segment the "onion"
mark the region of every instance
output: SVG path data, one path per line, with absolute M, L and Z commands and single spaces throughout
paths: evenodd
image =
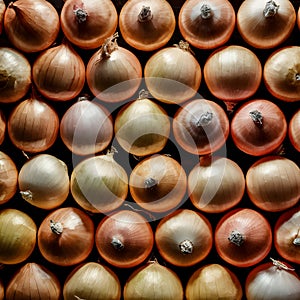
M 0 50 L 0 87 L 1 91 L 0 96 L 0 103 L 10 103 L 15 102 L 19 100 L 26 95 L 30 87 L 31 83 L 31 67 L 29 62 L 27 58 L 17 50 L 11 48 L 1 47 Z
M 43 257 L 51 263 L 61 266 L 69 266 L 77 264 L 86 259 L 92 250 L 94 243 L 94 226 L 93 222 L 89 216 L 81 210 L 73 207 L 63 207 L 65 208 L 60 208 L 53 211 L 42 221 L 38 231 L 38 247 Z
M 50 46 L 54 42 L 58 35 L 60 28 L 59 16 L 52 4 L 44 0 L 18 0 L 9 4 L 6 10 L 4 18 L 4 27 L 8 38 L 15 47 L 25 52 L 36 52 L 44 50 Z
M 68 0 L 63 5 L 60 16 L 62 30 L 67 39 L 77 46 L 84 49 L 93 49 L 98 47 L 110 36 L 115 32 L 118 22 L 118 17 L 116 9 L 112 1 L 108 0 L 96 1 L 98 0 L 74 0 L 70 1 Z
M 2 280 L 0 280 L 0 300 L 3 300 L 5 295 L 4 294 L 4 286 Z
M 278 156 L 267 156 L 256 161 L 248 170 L 246 176 L 246 188 L 251 201 L 258 207 L 266 211 L 275 212 L 282 211 L 292 207 L 298 202 L 300 195 L 300 170 L 296 163 L 291 160 L 290 159 Z
M 156 154 L 148 157 L 138 163 L 132 171 L 130 176 L 129 183 L 130 192 L 132 197 L 142 208 L 150 211 L 159 213 L 169 211 L 176 208 L 181 202 L 186 192 L 187 180 L 185 171 L 179 163 L 174 159 L 165 155 Z
M 234 9 L 229 1 L 225 0 L 214 0 L 209 2 L 202 0 L 187 0 L 181 7 L 179 15 L 178 23 L 180 31 L 185 40 L 195 47 L 202 49 L 211 49 L 216 48 L 226 43 L 233 33 L 235 26 L 236 18 Z
M 267 60 L 264 66 L 263 76 L 266 87 L 271 94 L 275 97 L 281 100 L 288 102 L 295 102 L 300 100 L 299 94 L 300 94 L 300 46 L 287 46 L 276 51 L 271 54 Z
M 2 144 L 5 138 L 6 128 L 6 120 L 5 116 L 1 110 L 0 111 L 0 145 Z
M 215 230 L 215 246 L 218 254 L 223 260 L 237 267 L 248 267 L 256 264 L 263 260 L 268 254 L 271 249 L 272 243 L 272 234 L 271 227 L 263 215 L 256 211 L 248 208 L 241 208 L 229 212 L 220 219 Z
M 90 101 L 85 97 L 80 97 L 76 103 L 69 107 L 61 119 L 60 128 L 60 135 L 62 140 L 69 150 L 78 155 L 90 155 L 102 151 L 108 146 L 112 139 L 113 135 L 113 125 L 111 116 L 105 107 L 94 101 Z
M 276 151 L 282 144 L 286 136 L 287 130 L 287 124 L 284 113 L 282 111 L 277 105 L 270 101 L 261 99 L 255 99 L 243 104 L 239 109 L 235 111 L 231 124 L 231 136 L 235 145 L 242 151 L 253 156 L 262 156 Z
M 95 236 L 95 244 L 100 255 L 109 263 L 114 266 L 121 268 L 130 268 L 138 265 L 144 261 L 150 254 L 153 246 L 154 241 L 153 232 L 150 225 L 144 217 L 133 211 L 121 210 L 104 218 L 98 225 Z
M 144 70 L 145 82 L 148 89 L 152 96 L 158 100 L 170 104 L 179 104 L 189 99 L 195 95 L 200 86 L 201 80 L 201 68 L 198 62 L 191 52 L 188 43 L 182 41 L 175 47 L 168 47 L 160 50 L 151 56 L 146 63 Z
M 36 236 L 37 228 L 32 218 L 25 213 L 19 210 L 11 208 L 7 208 L 0 211 L 0 263 L 7 264 L 15 264 L 20 263 L 24 261 L 30 256 L 33 251 L 35 247 L 36 241 Z
M 245 289 L 246 295 L 248 300 L 262 300 L 266 299 L 279 300 L 285 299 L 294 300 L 298 300 L 300 293 L 300 280 L 298 276 L 291 267 L 279 261 L 272 259 L 272 262 L 262 264 L 254 268 L 248 275 L 246 281 Z
M 243 295 L 243 291 L 239 280 L 235 274 L 225 267 L 221 265 L 217 264 L 210 264 L 199 268 L 192 275 L 189 279 L 186 288 L 185 294 L 187 300 L 197 300 L 216 299 L 237 300 L 241 300 Z
M 0 35 L 2 34 L 3 28 L 3 21 L 6 8 L 6 5 L 4 1 L 2 0 L 0 0 Z M 1 300 L 1 296 L 0 294 L 0 298 Z
M 165 217 L 160 221 L 156 229 L 155 238 L 156 245 L 159 252 L 163 259 L 172 264 L 178 266 L 185 267 L 194 265 L 205 259 L 211 250 L 213 242 L 212 228 L 208 219 L 198 212 L 186 209 L 179 209 Z
M 300 152 L 300 129 L 300 108 L 298 111 L 294 113 L 289 123 L 288 134 L 290 141 L 297 151 Z
M 35 61 L 32 68 L 32 74 L 33 80 L 38 90 L 43 96 L 55 101 L 66 101 L 75 98 L 81 91 L 85 82 L 85 65 L 81 58 L 74 50 L 69 43 L 64 40 L 63 43 L 55 47 L 45 50 Z
M 298 206 L 285 212 L 281 214 L 277 221 L 275 225 L 274 232 L 274 244 L 277 251 L 283 258 L 289 261 L 300 264 L 300 254 L 299 250 L 300 246 L 300 210 Z
M 121 33 L 125 41 L 131 46 L 139 50 L 146 51 L 154 51 L 166 45 L 171 38 L 174 32 L 176 23 L 175 16 L 171 6 L 166 0 L 130 0 L 125 3 L 120 12 L 119 21 L 119 25 Z
M 94 96 L 106 102 L 120 102 L 132 96 L 137 90 L 141 82 L 142 72 L 142 68 L 138 58 L 130 51 L 117 45 L 116 39 L 119 34 L 115 34 L 111 37 L 106 39 L 101 48 L 89 59 L 86 71 L 86 75 L 87 83 Z
M 64 284 L 63 293 L 64 300 L 85 299 L 102 299 L 119 300 L 121 296 L 121 286 L 118 278 L 114 272 L 106 266 L 93 262 L 87 262 L 75 268 L 69 275 L 66 280 Z
M 175 139 L 182 148 L 190 153 L 202 155 L 214 152 L 222 147 L 225 143 L 229 134 L 229 121 L 225 112 L 221 106 L 212 101 L 201 99 L 194 99 L 180 107 L 177 111 L 173 120 L 173 130 Z
M 5 203 L 11 199 L 15 194 L 17 189 L 18 177 L 18 171 L 15 164 L 11 158 L 5 153 L 1 151 L 0 152 L 0 205 Z
M 179 300 L 183 300 L 183 288 L 179 278 L 172 270 L 159 264 L 155 261 L 156 262 L 150 262 L 147 264 L 134 271 L 128 279 L 124 287 L 123 295 L 125 300 L 139 299 L 148 300 L 159 300 L 166 299 Z
M 126 172 L 121 165 L 116 162 L 113 157 L 114 151 L 108 151 L 107 155 L 101 155 L 85 159 L 74 168 L 71 175 L 71 192 L 76 202 L 84 209 L 94 213 L 106 213 L 115 209 L 121 206 L 127 196 L 128 190 L 128 177 Z
M 296 13 L 292 3 L 288 0 L 245 0 L 240 6 L 237 13 L 237 27 L 242 38 L 249 44 L 254 47 L 264 49 L 277 47 L 288 38 L 292 32 L 296 21 Z
M 297 19 L 297 23 L 299 30 L 300 28 L 300 7 L 298 8 Z
M 114 126 L 116 139 L 123 149 L 132 154 L 138 156 L 144 156 L 156 153 L 162 150 L 167 143 L 170 131 L 170 121 L 166 112 L 162 107 L 151 100 L 147 99 L 148 94 L 144 91 L 141 91 L 138 99 L 123 106 L 116 116 Z
M 43 299 L 56 300 L 60 299 L 61 287 L 58 278 L 51 272 L 48 269 L 41 265 L 33 262 L 29 262 L 17 270 L 13 277 L 9 281 L 6 291 L 6 299 L 9 300 L 37 299 Z
M 188 190 L 191 201 L 196 208 L 207 213 L 219 213 L 230 209 L 237 205 L 241 200 L 244 194 L 245 186 L 245 181 L 243 172 L 237 163 L 227 158 L 221 157 L 204 157 L 206 156 L 200 158 L 200 162 L 191 170 L 188 176 Z
M 33 92 L 30 97 L 17 105 L 10 114 L 8 121 L 8 133 L 11 140 L 14 145 L 21 150 L 30 152 L 31 153 L 36 153 L 44 151 L 50 148 L 54 143 L 57 137 L 59 128 L 59 119 L 56 111 L 40 98 L 38 98 Z
M 20 170 L 18 179 L 20 192 L 24 200 L 37 207 L 44 209 L 52 209 L 58 207 L 66 200 L 69 193 L 69 179 L 67 167 L 65 163 L 54 156 L 47 154 L 41 154 L 34 157 L 24 164 Z

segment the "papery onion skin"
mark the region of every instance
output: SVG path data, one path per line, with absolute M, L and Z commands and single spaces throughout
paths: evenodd
M 300 110 L 298 110 L 292 117 L 289 123 L 288 134 L 290 141 L 294 147 L 299 153 L 300 151 Z
M 5 203 L 9 201 L 15 194 L 17 189 L 18 179 L 18 171 L 16 166 L 13 160 L 5 153 L 1 151 L 0 152 L 0 205 Z
M 1 89 L 0 98 L 0 103 L 12 103 L 17 101 L 24 97 L 28 91 L 30 87 L 31 83 L 31 66 L 28 60 L 22 53 L 15 49 L 4 47 L 0 47 L 0 91 Z
M 5 138 L 6 128 L 6 120 L 5 116 L 1 110 L 0 111 L 0 145 L 2 144 Z
M 2 34 L 3 28 L 3 21 L 6 8 L 6 5 L 4 1 L 2 0 L 0 0 L 0 35 Z M 1 295 L 0 298 L 1 300 Z
M 8 38 L 14 46 L 24 52 L 30 53 L 44 50 L 50 46 L 54 42 L 58 35 L 60 28 L 59 16 L 52 4 L 44 0 L 18 0 L 9 4 L 6 10 L 4 18 L 4 27 Z
M 60 283 L 57 277 L 45 267 L 34 262 L 30 262 L 19 268 L 9 282 L 6 289 L 6 300 L 22 300 L 26 299 L 41 300 L 45 299 L 54 300 L 60 300 L 61 288 Z
M 93 300 L 102 299 L 119 300 L 121 297 L 121 287 L 119 279 L 116 275 L 111 269 L 104 265 L 98 263 L 92 262 L 87 262 L 75 268 L 69 275 L 66 280 L 64 284 L 63 291 L 63 296 L 65 300 L 74 300 L 75 296 L 81 299 L 88 299 Z
M 202 267 L 195 271 L 189 279 L 186 287 L 185 294 L 187 300 L 200 300 L 213 299 L 236 300 L 242 300 L 243 292 L 241 284 L 239 280 L 235 274 L 227 268 L 219 264 L 210 264 Z
M 119 25 L 121 33 L 125 41 L 131 46 L 139 50 L 146 51 L 154 51 L 166 45 L 172 36 L 174 32 L 176 24 L 175 16 L 171 6 L 166 0 L 130 0 L 125 3 L 121 10 L 119 20 Z
M 201 49 L 214 49 L 226 43 L 230 38 L 234 30 L 236 21 L 235 12 L 230 2 L 226 0 L 216 0 L 207 2 L 202 0 L 188 0 L 181 7 L 179 15 L 178 23 L 180 31 L 185 40 L 195 47 Z
M 300 170 L 296 163 L 290 159 L 279 156 L 266 156 L 256 161 L 248 170 L 246 176 L 246 189 L 249 197 L 252 202 L 261 209 L 272 212 L 278 212 L 292 207 L 299 201 L 300 193 Z
M 105 217 L 98 225 L 95 236 L 95 244 L 100 255 L 110 264 L 119 268 L 129 268 L 137 266 L 145 260 L 151 253 L 154 242 L 153 232 L 150 225 L 143 216 L 133 211 L 121 210 L 115 213 Z
M 23 212 L 19 210 L 11 208 L 8 208 L 0 211 L 0 263 L 9 265 L 14 264 L 20 263 L 24 261 L 30 256 L 34 249 L 36 244 L 36 235 L 37 229 L 36 225 L 30 216 Z

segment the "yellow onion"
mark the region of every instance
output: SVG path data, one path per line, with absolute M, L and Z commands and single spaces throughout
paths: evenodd
M 5 116 L 1 110 L 0 111 L 0 145 L 2 144 L 5 138 L 6 128 L 6 120 Z
M 294 113 L 289 123 L 288 134 L 290 140 L 295 149 L 299 152 L 300 152 L 300 108 L 298 111 Z
M 4 292 L 4 286 L 2 281 L 0 278 L 0 300 L 3 300 L 5 295 L 4 294 L 5 290 Z
M 6 5 L 4 1 L 2 0 L 0 0 L 0 35 L 2 34 L 3 28 L 3 21 L 6 8 Z M 1 300 L 1 295 L 0 298 Z
M 297 19 L 297 23 L 299 30 L 300 28 L 300 7 L 298 8 Z
M 69 275 L 66 280 L 64 284 L 63 290 L 63 294 L 64 300 L 85 299 L 93 300 L 102 299 L 119 300 L 121 296 L 121 286 L 118 278 L 114 272 L 106 266 L 95 262 L 87 262 L 75 268 Z

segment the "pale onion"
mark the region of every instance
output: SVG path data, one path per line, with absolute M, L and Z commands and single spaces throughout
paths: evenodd
M 243 172 L 237 163 L 230 159 L 223 157 L 204 157 L 206 156 L 200 158 L 200 162 L 191 170 L 188 176 L 188 189 L 190 200 L 197 209 L 209 213 L 218 213 L 223 212 L 237 205 L 241 200 L 244 194 L 245 188 L 245 180 Z
M 60 283 L 57 277 L 53 273 L 43 266 L 34 262 L 30 262 L 19 268 L 10 280 L 7 286 L 6 291 L 6 300 L 23 300 L 25 299 L 40 300 L 48 299 L 49 300 L 60 300 L 61 288 Z
M 53 44 L 58 35 L 60 28 L 59 16 L 56 10 L 50 2 L 43 0 L 18 0 L 14 2 L 10 2 L 5 12 L 4 21 L 4 26 L 7 37 L 14 46 L 22 51 L 31 53 L 32 52 L 36 52 L 44 50 Z
M 246 176 L 246 187 L 250 200 L 258 207 L 266 211 L 275 212 L 282 211 L 292 207 L 299 201 L 300 195 L 300 170 L 295 162 L 287 158 L 279 156 L 267 156 L 256 161 L 248 170 Z
M 134 53 L 122 47 L 118 46 L 116 39 L 119 35 L 116 34 L 106 39 L 101 48 L 91 56 L 88 62 L 86 70 L 86 77 L 87 83 L 93 95 L 103 101 L 113 103 L 122 101 L 131 97 L 137 90 L 141 83 L 142 71 L 142 67 L 138 59 Z
M 19 103 L 10 114 L 9 117 L 7 126 L 8 130 L 8 134 L 13 144 L 21 150 L 32 153 L 36 153 L 44 151 L 50 148 L 56 140 L 59 128 L 59 119 L 56 111 L 40 98 L 38 98 L 33 93 L 29 98 Z
M 11 199 L 15 194 L 17 189 L 18 179 L 18 171 L 16 166 L 10 156 L 9 156 L 5 153 L 1 151 L 0 152 L 0 205 L 5 203 Z
M 235 27 L 236 18 L 234 9 L 229 1 L 225 0 L 215 0 L 211 1 L 197 0 L 187 0 L 181 7 L 178 22 L 180 32 L 186 41 L 196 48 L 205 49 L 211 49 L 216 48 L 226 43 L 230 39 Z
M 73 170 L 71 176 L 71 181 L 70 185 L 72 194 L 76 202 L 85 210 L 95 213 L 105 213 L 113 210 L 121 206 L 127 197 L 128 189 L 128 175 L 121 165 L 116 162 L 113 157 L 114 151 L 108 151 L 107 155 L 101 155 L 87 158 L 78 164 Z
M 26 260 L 30 256 L 34 249 L 36 244 L 36 238 L 37 228 L 34 222 L 30 216 L 23 212 L 19 210 L 11 208 L 8 208 L 0 211 L 0 263 L 9 265 L 14 264 L 20 263 Z
M 288 134 L 290 141 L 294 147 L 299 153 L 300 151 L 300 109 L 294 113 L 289 123 Z
M 272 53 L 267 60 L 264 66 L 263 76 L 266 87 L 271 94 L 275 97 L 286 102 L 295 102 L 300 100 L 300 74 L 300 46 L 286 46 L 288 47 L 281 48 Z
M 115 119 L 114 126 L 115 136 L 118 142 L 127 152 L 137 156 L 144 156 L 156 153 L 162 150 L 165 146 L 168 140 L 170 132 L 170 120 L 165 110 L 153 101 L 147 98 L 147 93 L 143 91 L 140 92 L 140 97 L 136 100 L 127 104 L 120 109 Z
M 4 296 L 5 290 L 4 289 L 4 285 L 1 279 L 0 280 L 0 300 L 3 300 L 5 295 Z
M 225 143 L 229 135 L 229 121 L 226 113 L 220 105 L 212 101 L 203 99 L 194 99 L 185 104 L 178 109 L 175 114 L 172 125 L 175 139 L 180 146 L 185 150 L 193 154 L 204 155 L 214 152 L 221 148 Z
M 215 230 L 215 247 L 219 256 L 225 261 L 237 267 L 247 267 L 255 265 L 264 259 L 270 251 L 272 246 L 272 234 L 271 227 L 267 219 L 260 213 L 254 210 L 247 208 L 240 208 L 226 213 L 219 221 Z
M 104 0 L 100 1 L 96 0 L 73 0 L 71 1 L 67 0 L 63 5 L 60 16 L 62 30 L 67 39 L 77 46 L 84 49 L 93 49 L 101 46 L 104 41 L 115 32 L 118 22 L 118 15 L 115 7 L 112 1 L 108 0 Z
M 103 258 L 110 264 L 119 268 L 129 268 L 137 266 L 144 261 L 150 254 L 152 250 L 154 242 L 153 232 L 151 226 L 143 216 L 136 212 L 127 210 L 120 210 L 110 215 L 105 217 L 98 225 L 95 236 L 95 243 L 98 251 L 102 258 Z
M 231 271 L 227 268 L 219 264 L 210 264 L 199 268 L 192 275 L 189 279 L 186 287 L 185 294 L 187 300 L 203 300 L 212 299 L 235 300 L 242 300 L 243 292 L 241 284 L 237 276 Z
M 186 267 L 194 265 L 205 259 L 212 249 L 213 239 L 212 228 L 208 219 L 200 213 L 186 209 L 179 209 L 161 219 L 156 229 L 155 236 L 155 240 L 158 251 L 164 260 L 176 266 Z
M 2 144 L 5 138 L 6 128 L 6 119 L 4 114 L 0 109 L 0 145 Z
M 32 77 L 37 89 L 43 96 L 56 101 L 66 101 L 75 98 L 81 91 L 85 82 L 85 66 L 82 59 L 65 39 L 60 45 L 48 49 L 41 53 L 34 62 L 32 69 Z
M 6 5 L 4 1 L 2 0 L 0 0 L 0 35 L 2 34 L 3 28 L 3 21 L 6 8 Z M 0 298 L 1 300 L 1 295 Z
M 134 271 L 128 279 L 124 287 L 123 296 L 125 300 L 141 299 L 146 300 L 183 300 L 183 288 L 180 280 L 176 273 L 170 269 L 161 265 L 156 261 L 150 262 L 145 265 Z
M 154 51 L 166 45 L 171 38 L 174 32 L 176 23 L 175 16 L 171 6 L 166 0 L 128 0 L 123 6 L 120 12 L 119 21 L 119 25 L 121 33 L 125 41 L 131 46 L 139 50 L 146 51 Z
M 60 123 L 60 135 L 63 142 L 69 150 L 78 155 L 88 155 L 100 152 L 106 148 L 112 140 L 113 134 L 113 126 L 112 119 L 106 108 L 95 101 L 90 101 L 85 97 L 79 97 L 78 101 L 68 108 L 68 109 L 63 116 Z
M 86 213 L 79 209 L 71 207 L 62 207 L 64 208 L 59 208 L 51 212 L 42 222 L 39 228 L 37 237 L 39 250 L 44 258 L 51 263 L 61 266 L 71 266 L 80 263 L 88 257 L 92 250 L 94 243 L 94 225 L 92 220 Z
M 135 202 L 139 204 L 142 208 L 150 211 L 159 213 L 169 211 L 175 209 L 180 204 L 184 197 L 186 192 L 187 181 L 186 174 L 182 166 L 173 158 L 165 155 L 155 154 L 144 159 L 135 166 L 130 175 L 129 186 L 131 195 Z
M 245 293 L 248 300 L 267 300 L 265 299 L 280 300 L 286 299 L 293 300 L 298 300 L 300 295 L 300 279 L 295 270 L 286 264 L 276 260 L 272 259 L 272 262 L 265 263 L 257 266 L 249 273 L 246 280 L 245 289 Z
M 293 31 L 296 20 L 296 13 L 292 3 L 288 0 L 245 0 L 240 6 L 237 13 L 237 27 L 242 38 L 250 45 L 256 48 L 266 49 L 278 46 L 286 40 Z
M 0 103 L 10 103 L 15 102 L 19 100 L 26 95 L 30 87 L 31 83 L 31 66 L 27 58 L 20 52 L 12 48 L 2 47 L 0 49 L 0 91 L 1 89 L 0 98 Z
M 193 97 L 197 92 L 200 86 L 202 74 L 201 73 L 201 68 L 198 62 L 191 52 L 188 43 L 180 41 L 179 45 L 162 49 L 152 55 L 147 61 L 144 69 L 145 83 L 151 95 L 159 101 L 170 104 L 179 104 Z

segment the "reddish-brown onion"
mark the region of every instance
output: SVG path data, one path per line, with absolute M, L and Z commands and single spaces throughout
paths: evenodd
M 272 234 L 271 227 L 263 215 L 256 211 L 248 208 L 241 208 L 229 212 L 220 219 L 215 230 L 215 246 L 218 254 L 223 260 L 237 267 L 247 267 L 255 265 L 264 259 L 268 254 L 272 246 Z
M 94 243 L 94 226 L 93 222 L 89 216 L 81 210 L 73 207 L 65 207 L 54 210 L 42 221 L 38 231 L 38 247 L 43 257 L 51 263 L 61 266 L 69 266 L 77 264 L 86 259 L 92 250 Z
M 63 32 L 67 39 L 77 46 L 84 49 L 93 49 L 101 46 L 104 41 L 115 32 L 118 22 L 118 17 L 116 9 L 112 1 L 108 0 L 104 0 L 100 1 L 96 0 L 67 0 L 63 5 L 60 16 L 61 26 Z
M 297 19 L 297 23 L 299 30 L 300 28 L 300 7 L 298 8 Z
M 256 99 L 243 104 L 239 109 L 235 111 L 231 123 L 231 136 L 235 145 L 242 151 L 253 156 L 262 156 L 274 152 L 282 145 L 287 133 L 287 124 L 284 113 L 282 111 L 277 105 L 270 101 L 261 99 Z
M 256 161 L 248 170 L 246 176 L 246 184 L 247 192 L 251 201 L 258 207 L 266 211 L 275 212 L 282 211 L 292 207 L 299 201 L 300 195 L 300 170 L 295 162 L 287 158 L 279 156 L 267 156 Z
M 0 145 L 2 144 L 5 138 L 6 128 L 6 119 L 4 114 L 0 109 Z
M 0 35 L 2 34 L 3 28 L 3 21 L 6 8 L 6 4 L 5 4 L 4 0 L 0 0 Z M 0 298 L 1 300 L 1 295 Z
M 202 49 L 211 49 L 216 48 L 226 43 L 231 36 L 235 27 L 236 18 L 234 9 L 229 1 L 225 0 L 214 0 L 209 2 L 202 0 L 188 0 L 181 7 L 179 15 L 178 23 L 180 31 L 185 40 L 195 47 Z
M 295 112 L 291 119 L 289 123 L 288 133 L 290 141 L 297 151 L 300 152 L 300 109 L 296 112 Z
M 4 18 L 4 27 L 8 38 L 15 47 L 25 52 L 36 52 L 44 50 L 50 46 L 54 42 L 58 35 L 60 28 L 59 16 L 56 10 L 50 2 L 43 0 L 18 0 L 9 4 L 6 10 Z
M 171 38 L 175 29 L 176 21 L 171 5 L 165 0 L 128 0 L 121 10 L 119 18 L 119 25 L 121 33 L 125 41 L 131 46 L 139 50 L 146 51 L 154 51 L 164 46 Z
M 133 211 L 121 210 L 105 217 L 99 224 L 95 236 L 95 244 L 100 255 L 109 263 L 114 266 L 121 268 L 130 268 L 138 265 L 144 261 L 150 254 L 153 246 L 154 241 L 153 232 L 150 225 L 144 217 Z

